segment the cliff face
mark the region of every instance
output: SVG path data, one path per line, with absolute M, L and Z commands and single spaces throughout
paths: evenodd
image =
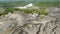
M 57 26 L 57 18 L 54 16 L 49 15 L 45 16 L 46 15 L 39 15 L 39 17 L 37 13 L 29 14 L 24 14 L 20 12 L 16 11 L 18 12 L 16 12 L 12 14 L 8 13 L 10 14 L 3 16 L 5 17 L 1 16 L 0 19 L 0 27 L 1 31 L 0 29 L 0 34 L 59 34 L 60 33 L 59 26 L 58 24 Z

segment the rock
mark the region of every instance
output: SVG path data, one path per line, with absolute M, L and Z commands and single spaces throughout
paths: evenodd
M 55 33 L 59 34 L 58 30 L 57 32 L 56 30 L 60 29 L 58 27 L 57 29 L 56 18 L 54 17 L 49 15 L 45 16 L 46 15 L 39 15 L 39 17 L 37 13 L 35 13 L 27 15 L 22 14 L 18 12 L 15 13 L 6 15 L 6 16 L 1 18 L 0 21 L 1 26 L 0 27 L 1 31 L 0 29 L 0 34 L 57 34 Z
M 34 13 L 32 14 L 28 14 L 27 18 L 33 20 L 31 19 L 36 19 L 38 17 L 38 13 Z

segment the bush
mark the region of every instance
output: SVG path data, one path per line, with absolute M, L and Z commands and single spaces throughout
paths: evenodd
M 13 13 L 14 11 L 14 9 L 12 8 L 6 8 L 5 12 L 9 12 Z
M 37 12 L 40 14 L 41 16 L 41 14 L 46 15 L 48 15 L 48 12 L 47 12 L 43 9 Z
M 0 16 L 2 16 L 2 13 L 0 13 Z
M 40 11 L 40 14 L 48 15 L 48 12 L 44 11 Z
M 14 8 L 15 11 L 19 11 L 21 9 L 17 8 Z
M 33 10 L 29 9 L 20 9 L 19 11 L 26 13 L 26 14 L 33 13 Z
M 45 11 L 45 8 L 40 10 L 30 9 L 20 9 L 16 8 L 13 10 L 19 10 L 17 11 L 23 12 L 27 14 L 31 13 L 35 13 L 34 12 L 39 14 L 42 15 L 40 14 L 47 15 L 48 15 L 48 12 Z
M 8 11 L 9 12 L 13 13 L 14 11 L 14 9 L 12 8 L 7 8 L 6 7 L 5 12 L 1 13 L 0 14 L 1 17 L 3 15 L 4 17 L 7 13 L 8 15 Z

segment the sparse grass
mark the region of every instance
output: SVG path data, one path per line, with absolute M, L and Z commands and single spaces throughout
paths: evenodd
M 1 15 L 5 15 L 9 13 L 9 12 L 14 13 L 14 9 L 16 12 L 16 10 L 27 14 L 34 13 L 34 12 L 39 14 L 39 15 L 43 14 L 44 15 L 48 15 L 48 12 L 45 11 L 45 9 L 40 9 L 42 10 L 36 9 L 38 10 L 34 9 L 25 9 L 13 8 L 6 8 L 5 11 L 6 12 L 0 13 L 0 17 Z
M 42 15 L 40 14 L 47 15 L 49 14 L 45 11 L 40 11 L 39 14 Z
M 9 12 L 13 13 L 14 12 L 14 8 L 7 8 L 4 10 L 8 13 Z
M 38 12 L 41 16 L 41 14 L 46 15 L 48 15 L 48 11 L 47 13 L 45 10 L 41 10 Z
M 48 15 L 48 12 L 45 11 L 45 7 L 44 9 L 42 8 L 41 10 L 31 9 L 16 9 L 14 10 L 18 10 L 27 14 L 31 13 L 35 13 L 34 12 L 39 14 L 39 15 L 43 14 L 44 15 Z
M 14 13 L 14 9 L 12 8 L 6 8 L 5 11 L 6 12 L 0 13 L 0 16 L 4 15 L 2 16 L 4 16 L 9 13 L 9 12 Z
M 27 14 L 35 12 L 33 11 L 35 10 L 27 9 L 14 9 L 19 11 L 22 12 L 23 12 Z

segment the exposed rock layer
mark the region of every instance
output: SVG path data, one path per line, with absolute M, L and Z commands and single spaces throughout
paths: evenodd
M 24 13 L 14 12 L 16 13 L 6 15 L 5 17 L 0 18 L 0 25 L 1 23 L 0 30 L 1 28 L 0 33 L 1 34 L 60 34 L 59 28 L 60 26 L 56 24 L 57 22 L 57 18 L 55 16 L 47 15 L 48 16 L 43 15 L 37 16 L 39 15 L 35 13 L 35 14 L 29 15 L 31 14 L 27 15 L 23 14 Z M 36 16 L 34 15 L 36 14 Z

